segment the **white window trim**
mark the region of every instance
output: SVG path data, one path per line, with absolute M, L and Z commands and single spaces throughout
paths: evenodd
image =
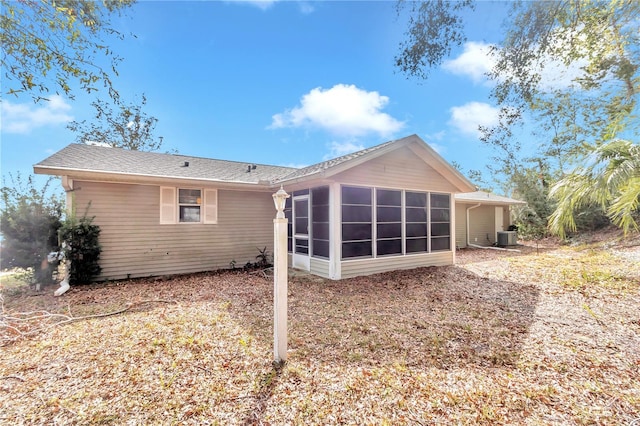
M 217 189 L 185 187 L 174 187 L 160 186 L 160 216 L 159 221 L 161 225 L 174 224 L 186 225 L 209 224 L 218 224 L 218 193 Z M 180 189 L 197 189 L 201 191 L 202 197 L 202 201 L 200 205 L 201 210 L 199 222 L 179 222 L 179 209 L 180 205 L 178 195 Z

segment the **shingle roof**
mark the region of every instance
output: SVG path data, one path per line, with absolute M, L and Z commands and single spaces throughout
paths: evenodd
M 295 171 L 295 168 L 258 164 L 253 169 L 251 163 L 228 161 L 181 155 L 125 150 L 126 149 L 96 146 L 74 143 L 36 164 L 33 168 L 56 169 L 93 172 L 113 173 L 146 176 L 205 180 L 257 184 L 258 182 L 271 181 Z
M 230 161 L 180 155 L 133 151 L 117 148 L 80 144 L 72 144 L 33 166 L 36 173 L 64 175 L 73 172 L 98 173 L 172 179 L 188 179 L 235 184 L 259 184 L 267 187 L 274 184 L 286 183 L 297 179 L 311 179 L 326 171 L 329 175 L 354 166 L 400 147 L 419 142 L 428 147 L 417 135 L 411 135 L 400 139 L 387 142 L 378 145 L 299 169 L 287 167 L 258 164 L 253 167 L 251 163 Z M 458 176 L 460 187 L 472 187 L 471 183 L 436 153 L 429 148 L 433 157 Z
M 396 140 L 387 142 L 368 148 L 332 159 L 298 169 L 296 169 L 291 173 L 277 179 L 277 181 L 286 181 L 294 179 L 298 179 L 304 177 L 318 173 L 322 171 L 339 165 L 379 150 L 397 142 Z
M 482 191 L 478 191 L 474 192 L 466 193 L 461 193 L 455 194 L 455 201 L 462 201 L 479 202 L 487 204 L 499 204 L 503 205 L 520 204 L 526 204 L 526 202 L 510 198 L 489 193 Z

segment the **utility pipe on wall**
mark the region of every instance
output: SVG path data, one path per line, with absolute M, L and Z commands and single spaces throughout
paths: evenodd
M 470 238 L 470 213 L 469 215 L 470 210 L 474 209 L 481 206 L 483 204 L 479 203 L 475 205 L 468 208 L 467 207 L 466 214 L 466 235 L 467 245 L 469 246 L 471 245 Z

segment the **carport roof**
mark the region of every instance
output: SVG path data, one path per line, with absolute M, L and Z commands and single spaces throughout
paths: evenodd
M 455 200 L 458 201 L 463 202 L 480 203 L 490 205 L 521 205 L 526 204 L 526 202 L 482 191 L 474 191 L 476 192 L 462 193 L 455 194 Z

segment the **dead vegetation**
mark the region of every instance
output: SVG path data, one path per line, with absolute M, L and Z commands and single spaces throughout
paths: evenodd
M 521 247 L 521 253 L 486 250 L 458 251 L 459 266 L 400 271 L 334 282 L 306 276 L 294 276 L 289 283 L 289 361 L 283 366 L 272 366 L 272 281 L 256 273 L 193 274 L 166 280 L 134 280 L 74 288 L 62 298 L 23 289 L 6 291 L 0 326 L 0 424 L 437 424 L 630 424 L 640 416 L 640 264 L 632 259 L 640 250 L 637 244 L 608 242 L 567 246 Z

